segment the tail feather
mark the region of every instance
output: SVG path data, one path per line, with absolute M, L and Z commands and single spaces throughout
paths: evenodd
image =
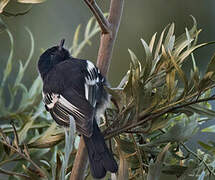
M 91 137 L 89 138 L 85 136 L 84 137 L 85 144 L 87 148 L 88 152 L 89 159 L 90 165 L 91 173 L 94 178 L 103 178 L 106 174 L 107 171 L 109 171 L 113 173 L 117 172 L 118 168 L 117 164 L 113 156 L 107 147 L 103 136 L 96 122 L 94 120 L 93 129 L 93 133 Z

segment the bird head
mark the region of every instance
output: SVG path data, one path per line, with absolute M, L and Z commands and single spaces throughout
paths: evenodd
M 51 64 L 55 65 L 59 63 L 60 62 L 61 62 L 70 58 L 70 53 L 64 48 L 63 47 L 65 40 L 66 39 L 62 39 L 59 45 L 57 46 L 53 46 L 55 47 L 50 48 L 44 52 L 41 56 L 42 57 L 43 57 L 47 60 L 49 60 Z
M 48 49 L 41 55 L 39 60 L 38 63 L 38 68 L 40 73 L 42 77 L 43 78 L 47 73 L 50 70 L 56 65 L 61 62 L 66 60 L 70 58 L 70 54 L 68 50 L 67 50 L 63 47 L 65 40 L 66 39 L 62 39 L 59 45 L 57 46 L 52 47 Z

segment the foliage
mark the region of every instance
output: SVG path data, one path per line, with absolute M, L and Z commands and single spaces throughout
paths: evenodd
M 193 152 L 184 145 L 198 130 L 199 123 L 214 118 L 215 111 L 211 110 L 211 106 L 208 102 L 215 99 L 215 96 L 211 94 L 211 90 L 215 86 L 214 79 L 215 75 L 214 68 L 214 55 L 212 58 L 204 75 L 201 77 L 194 57 L 194 51 L 211 43 L 197 44 L 198 36 L 201 30 L 197 29 L 196 20 L 192 17 L 194 24 L 190 30 L 185 29 L 185 33 L 178 37 L 174 36 L 174 23 L 167 26 L 161 34 L 156 44 L 157 33 L 154 34 L 149 45 L 142 39 L 141 40 L 146 56 L 140 61 L 132 50 L 128 50 L 131 57 L 131 62 L 130 69 L 120 83 L 117 88 L 108 89 L 112 96 L 114 107 L 108 110 L 108 120 L 104 131 L 107 139 L 115 136 L 120 150 L 120 163 L 125 164 L 125 158 L 129 164 L 121 168 L 125 171 L 129 171 L 129 177 L 125 177 L 125 172 L 119 170 L 119 176 L 123 175 L 123 179 L 159 179 L 161 174 L 173 174 L 182 179 L 189 175 L 195 177 L 202 176 L 206 176 L 210 174 L 215 175 L 214 170 L 214 157 L 205 153 L 205 152 L 200 155 Z M 193 66 L 189 78 L 183 70 L 183 64 L 191 59 Z M 214 151 L 214 143 L 207 144 L 200 142 L 203 148 L 210 152 Z M 191 154 L 196 158 L 191 168 L 189 164 L 191 157 L 187 157 L 181 152 L 182 148 L 187 154 Z M 209 132 L 214 132 L 214 126 L 202 130 Z
M 18 16 L 27 14 L 30 10 L 31 10 L 32 6 L 31 4 L 35 4 L 44 2 L 45 1 L 47 0 L 17 0 L 14 2 L 25 4 L 30 4 L 27 10 L 25 10 L 21 12 L 17 12 L 13 13 L 15 12 L 6 11 L 5 9 L 7 5 L 11 2 L 13 1 L 7 0 L 0 0 L 0 14 L 1 14 L 8 17 L 13 16 Z
M 191 151 L 184 143 L 192 137 L 198 130 L 199 123 L 212 119 L 215 114 L 208 101 L 215 99 L 211 92 L 214 85 L 215 71 L 215 56 L 213 56 L 204 75 L 200 75 L 194 56 L 194 51 L 211 43 L 197 44 L 199 32 L 195 18 L 192 29 L 185 29 L 185 33 L 178 37 L 174 36 L 174 23 L 168 25 L 157 40 L 157 33 L 154 34 L 149 44 L 141 39 L 146 56 L 139 60 L 133 51 L 129 50 L 131 61 L 130 69 L 116 88 L 106 88 L 112 96 L 112 105 L 106 112 L 106 120 L 101 127 L 106 138 L 112 142 L 112 149 L 119 164 L 118 179 L 158 179 L 163 174 L 171 174 L 183 179 L 187 177 L 195 177 L 201 179 L 209 175 L 214 175 L 215 142 L 199 142 L 204 150 Z M 1 80 L 0 93 L 0 118 L 1 122 L 0 129 L 0 173 L 11 175 L 8 179 L 21 179 L 25 178 L 36 179 L 67 179 L 73 163 L 77 148 L 78 136 L 73 134 L 75 126 L 71 118 L 71 130 L 69 134 L 55 124 L 45 110 L 41 101 L 41 93 L 42 85 L 40 77 L 36 78 L 28 90 L 22 82 L 23 77 L 34 52 L 34 40 L 30 30 L 26 29 L 31 38 L 31 50 L 28 58 L 24 64 L 20 61 L 19 71 L 13 83 L 9 79 L 13 70 L 13 52 L 14 48 L 13 37 L 6 25 L 0 21 L 1 30 L 8 33 L 11 44 L 11 51 Z M 80 42 L 80 26 L 77 27 L 70 50 L 73 56 L 78 56 L 85 45 L 90 44 L 90 39 L 99 32 L 100 28 L 92 17 L 86 26 L 83 40 Z M 186 61 L 191 61 L 193 65 L 189 78 L 184 71 L 183 66 Z M 4 169 L 4 164 L 13 163 L 14 167 L 9 171 Z M 215 133 L 213 125 L 202 131 Z M 85 179 L 92 179 L 88 171 Z M 8 91 L 10 97 L 5 99 Z M 108 174 L 107 179 L 112 175 Z

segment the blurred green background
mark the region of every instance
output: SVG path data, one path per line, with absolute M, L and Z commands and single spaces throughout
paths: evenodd
M 129 0 L 125 0 L 125 5 L 120 28 L 114 50 L 113 57 L 108 79 L 113 87 L 117 85 L 123 76 L 127 71 L 129 67 L 130 59 L 127 49 L 132 49 L 137 55 L 141 59 L 145 53 L 139 38 L 145 39 L 147 43 L 155 32 L 160 33 L 166 25 L 172 22 L 176 22 L 176 35 L 183 33 L 186 26 L 192 27 L 192 19 L 188 16 L 192 15 L 196 18 L 199 28 L 203 29 L 199 39 L 200 42 L 215 41 L 215 13 L 214 9 L 215 5 L 215 0 Z M 35 50 L 33 58 L 27 71 L 27 75 L 24 79 L 24 83 L 28 87 L 37 76 L 37 61 L 43 49 L 46 49 L 57 44 L 62 38 L 66 38 L 66 47 L 70 47 L 75 29 L 80 23 L 82 26 L 81 33 L 83 33 L 85 26 L 92 14 L 86 6 L 83 0 L 48 0 L 44 3 L 34 5 L 29 13 L 23 16 L 13 17 L 7 17 L 0 15 L 2 19 L 8 26 L 14 37 L 15 45 L 14 67 L 18 71 L 18 60 L 26 61 L 30 48 L 30 39 L 24 27 L 27 26 L 33 33 L 35 40 Z M 211 45 L 197 51 L 195 57 L 201 72 L 204 71 L 210 58 L 215 51 L 215 46 Z M 6 33 L 0 33 L 0 55 L 1 67 L 5 67 L 6 62 L 10 51 L 10 44 L 9 39 Z M 80 58 L 89 59 L 95 62 L 99 45 L 99 34 L 93 38 L 91 46 L 86 46 L 80 55 Z M 29 5 L 19 4 L 12 0 L 5 9 L 10 12 L 19 12 L 28 9 Z M 96 0 L 104 12 L 108 12 L 109 0 Z M 206 141 L 214 136 L 206 136 L 205 132 L 203 136 L 199 133 L 190 141 L 194 142 L 201 137 L 201 141 Z M 3 68 L 0 68 L 0 79 L 2 79 L 2 72 Z M 191 143 L 193 148 L 197 148 L 197 144 Z M 17 72 L 14 70 L 14 77 Z M 189 64 L 186 68 L 189 70 Z M 214 120 L 209 123 L 213 124 Z
M 162 29 L 168 24 L 172 22 L 176 22 L 176 34 L 181 34 L 186 26 L 191 27 L 192 25 L 192 20 L 188 15 L 193 15 L 197 20 L 198 25 L 203 31 L 200 35 L 199 41 L 202 42 L 215 40 L 215 25 L 214 21 L 215 13 L 214 9 L 215 5 L 215 0 L 209 0 L 204 1 L 198 0 L 126 0 L 122 20 L 113 55 L 113 59 L 109 74 L 109 80 L 112 86 L 116 86 L 127 70 L 129 66 L 130 60 L 127 49 L 130 48 L 137 54 L 139 58 L 142 58 L 144 54 L 140 39 L 142 38 L 148 41 L 155 32 L 161 33 Z M 31 83 L 32 79 L 36 77 L 37 73 L 36 64 L 42 48 L 46 49 L 58 43 L 61 38 L 66 38 L 66 45 L 68 48 L 71 44 L 74 32 L 78 24 L 82 24 L 82 33 L 88 20 L 92 15 L 88 8 L 84 3 L 84 1 L 72 0 L 47 0 L 45 3 L 33 5 L 32 10 L 27 14 L 23 16 L 13 17 L 7 17 L 1 16 L 3 20 L 9 27 L 15 39 L 15 54 L 14 63 L 20 59 L 24 61 L 27 57 L 30 47 L 30 43 L 29 38 L 24 28 L 25 26 L 29 27 L 33 34 L 35 39 L 35 51 L 32 63 L 28 69 L 28 75 L 25 79 L 27 85 Z M 85 48 L 80 55 L 81 58 L 89 59 L 95 62 L 99 45 L 99 34 L 93 40 L 92 45 Z M 0 56 L 1 64 L 5 65 L 9 52 L 10 46 L 8 37 L 6 33 L 0 33 Z M 201 49 L 197 53 L 202 55 L 197 57 L 197 62 L 203 70 L 208 62 L 213 52 L 214 48 L 212 46 Z M 30 5 L 26 4 L 20 4 L 12 0 L 6 8 L 7 11 L 14 12 L 19 12 L 27 9 Z M 96 0 L 105 13 L 107 12 L 110 1 L 108 0 Z M 18 63 L 13 65 L 18 67 Z

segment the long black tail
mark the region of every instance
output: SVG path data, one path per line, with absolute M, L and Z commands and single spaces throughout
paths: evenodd
M 118 168 L 117 164 L 113 156 L 107 147 L 103 136 L 97 124 L 94 119 L 93 128 L 93 133 L 91 137 L 89 138 L 84 136 L 85 145 L 86 145 L 88 152 L 89 159 L 90 165 L 91 173 L 94 178 L 103 178 L 106 174 L 107 171 L 109 171 L 113 173 L 117 172 Z

